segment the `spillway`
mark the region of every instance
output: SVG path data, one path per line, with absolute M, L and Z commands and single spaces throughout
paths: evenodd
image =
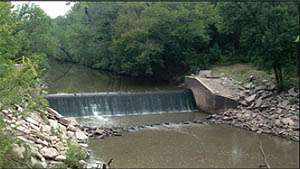
M 166 112 L 189 112 L 197 110 L 194 98 L 192 92 L 189 90 L 177 90 L 175 91 L 166 91 L 144 92 L 112 92 L 90 93 L 70 93 L 50 94 L 46 96 L 50 107 L 56 110 L 64 116 L 69 117 L 96 116 L 103 115 L 117 115 L 140 114 L 154 114 Z

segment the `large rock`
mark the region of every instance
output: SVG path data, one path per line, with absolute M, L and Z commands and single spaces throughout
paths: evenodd
M 42 132 L 47 132 L 45 133 L 51 134 L 51 126 L 47 125 L 42 125 L 41 128 Z
M 80 130 L 79 130 L 75 132 L 75 135 L 78 140 L 80 143 L 84 143 L 87 142 L 88 137 L 85 135 L 85 133 Z
M 290 88 L 292 89 L 288 90 L 289 95 L 293 96 L 297 96 L 297 93 L 294 88 Z
M 59 125 L 57 121 L 55 120 L 49 119 L 50 126 L 54 129 L 59 129 Z
M 248 103 L 250 103 L 254 101 L 256 96 L 256 94 L 254 94 L 250 96 L 245 99 Z
M 31 164 L 33 167 L 34 168 L 47 168 L 47 163 L 45 161 L 41 161 L 35 158 L 36 157 L 31 157 Z
M 282 122 L 287 125 L 294 126 L 295 124 L 295 123 L 292 119 L 288 118 L 284 118 L 283 117 Z
M 40 144 L 44 146 L 48 146 L 49 144 L 46 140 L 36 139 L 33 141 L 38 144 Z
M 84 160 L 80 160 L 79 162 L 80 168 L 87 168 L 87 164 Z
M 62 115 L 61 115 L 56 111 L 53 109 L 48 107 L 47 110 L 48 113 L 52 116 L 56 118 L 62 118 Z
M 17 144 L 13 144 L 12 150 L 20 159 L 24 159 L 24 153 L 26 150 L 26 148 Z
M 66 119 L 70 122 L 69 125 L 78 126 L 79 126 L 79 124 L 75 118 L 71 117 L 70 117 Z
M 55 148 L 51 147 L 43 147 L 40 151 L 41 155 L 45 156 L 43 157 L 50 159 L 48 158 L 53 159 L 60 154 L 58 152 Z
M 78 131 L 77 130 L 77 128 L 75 126 L 71 125 L 70 124 L 67 128 L 67 130 L 74 132 Z
M 59 155 L 55 157 L 55 160 L 58 161 L 65 161 L 66 160 L 66 156 L 62 155 Z
M 37 126 L 39 126 L 39 122 L 38 122 L 30 117 L 26 117 L 25 120 L 28 122 Z

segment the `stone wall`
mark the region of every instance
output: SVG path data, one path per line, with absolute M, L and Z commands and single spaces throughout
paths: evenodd
M 230 108 L 234 108 L 238 106 L 238 102 L 232 99 L 216 94 L 207 86 L 197 79 L 191 76 L 186 76 L 185 79 L 185 87 L 191 90 L 194 96 L 198 109 L 205 112 L 213 114 L 213 113 L 217 113 L 222 112 Z

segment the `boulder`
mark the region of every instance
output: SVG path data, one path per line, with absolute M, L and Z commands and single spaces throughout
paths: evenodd
M 294 126 L 295 124 L 295 122 L 290 118 L 283 118 L 282 121 L 283 123 L 290 126 Z
M 79 130 L 75 132 L 75 135 L 78 140 L 80 143 L 84 143 L 87 142 L 88 137 L 85 135 L 85 133 L 80 130 Z
M 280 105 L 284 108 L 286 108 L 286 107 L 289 103 L 289 101 L 287 100 L 283 100 L 283 103 L 282 101 Z
M 294 88 L 290 88 L 292 89 L 288 90 L 288 94 L 291 96 L 297 96 L 297 93 Z
M 51 134 L 51 126 L 47 125 L 42 125 L 41 128 L 42 132 L 47 132 L 45 133 Z
M 37 131 L 40 131 L 40 128 L 34 124 L 31 123 L 29 124 L 31 128 Z
M 85 160 L 80 160 L 79 163 L 79 168 L 87 168 L 87 162 L 83 161 Z
M 254 87 L 254 85 L 251 81 L 250 83 L 248 83 L 245 85 L 243 86 L 247 89 L 250 89 Z
M 22 146 L 17 144 L 13 144 L 12 149 L 12 150 L 20 159 L 24 159 L 24 153 L 26 150 L 26 148 Z
M 55 160 L 58 161 L 65 161 L 66 160 L 66 156 L 62 155 L 59 155 L 55 157 Z
M 104 130 L 103 129 L 97 128 L 94 133 L 94 134 L 98 135 L 102 135 L 104 132 Z
M 88 144 L 84 144 L 80 143 L 79 145 L 84 148 L 87 148 L 88 146 Z
M 34 157 L 40 161 L 45 162 L 45 158 L 36 150 L 31 149 L 31 153 L 32 157 Z
M 70 122 L 69 125 L 78 126 L 79 126 L 79 124 L 75 118 L 71 117 L 70 117 L 66 119 Z
M 256 96 L 256 94 L 254 94 L 250 96 L 245 99 L 248 103 L 250 103 L 254 101 Z
M 39 126 L 39 122 L 38 122 L 30 117 L 26 117 L 25 120 L 29 123 L 33 124 L 37 126 Z
M 75 138 L 75 133 L 71 131 L 67 131 L 67 136 L 70 138 Z
M 263 90 L 267 89 L 266 88 L 266 86 L 261 85 L 256 87 L 255 87 L 254 91 L 255 89 L 255 93 L 256 92 Z
M 55 148 L 51 147 L 43 147 L 40 151 L 41 155 L 42 155 L 46 158 L 51 159 L 53 159 L 60 154 L 58 152 Z
M 77 130 L 77 128 L 75 126 L 71 125 L 70 124 L 67 128 L 67 130 L 74 132 L 78 131 Z
M 39 160 L 34 157 L 31 157 L 31 164 L 33 167 L 34 168 L 47 168 L 47 164 L 44 160 L 43 162 Z
M 71 123 L 70 122 L 68 119 L 61 117 L 63 118 L 60 118 L 58 119 L 59 123 L 65 126 L 67 126 Z
M 261 106 L 263 102 L 262 98 L 258 98 L 255 102 L 255 106 L 258 107 L 260 107 Z
M 57 121 L 55 120 L 49 119 L 50 126 L 54 129 L 59 129 L 59 125 Z
M 65 126 L 61 124 L 59 124 L 60 131 L 64 134 L 67 132 L 67 128 Z
M 61 142 L 57 142 L 54 146 L 57 150 L 62 151 L 66 150 L 65 149 L 65 147 L 63 143 Z
M 198 74 L 199 77 L 205 77 L 203 78 L 207 77 L 211 77 L 211 75 L 212 71 L 210 70 L 200 70 Z
M 44 146 L 48 146 L 49 144 L 47 141 L 39 139 L 35 139 L 34 142 L 38 144 L 40 144 Z
M 48 107 L 47 110 L 48 114 L 49 114 L 54 117 L 57 118 L 62 118 L 63 116 L 58 113 L 58 112 L 53 109 Z

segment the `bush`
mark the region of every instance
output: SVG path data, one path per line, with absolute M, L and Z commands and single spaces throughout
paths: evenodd
M 68 144 L 68 149 L 66 155 L 66 161 L 65 159 L 64 163 L 56 165 L 54 168 L 61 168 L 61 169 L 65 168 L 69 168 L 76 169 L 80 168 L 80 164 L 79 161 L 84 159 L 85 157 L 85 153 L 78 145 L 71 143 Z

